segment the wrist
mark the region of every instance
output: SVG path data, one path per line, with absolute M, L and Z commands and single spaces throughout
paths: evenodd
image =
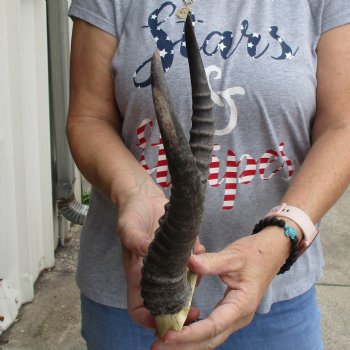
M 290 240 L 284 233 L 284 229 L 277 226 L 267 226 L 260 231 L 256 236 L 261 238 L 262 243 L 264 248 L 264 252 L 271 258 L 273 259 L 276 265 L 277 271 L 281 267 L 288 257 L 290 253 Z
M 158 196 L 164 196 L 163 192 L 155 183 L 152 179 L 147 173 L 139 174 L 133 173 L 129 177 L 125 176 L 122 181 L 114 181 L 111 187 L 111 192 L 110 196 L 112 201 L 115 205 L 118 208 L 122 207 L 129 199 L 135 196 L 153 197 Z
M 289 253 L 284 263 L 280 265 L 281 267 L 277 274 L 281 274 L 289 270 L 294 263 L 298 259 L 299 245 L 298 247 L 299 240 L 298 236 L 294 228 L 286 223 L 283 219 L 279 219 L 276 217 L 268 217 L 259 221 L 255 226 L 253 230 L 252 234 L 255 234 L 263 230 L 268 227 L 277 227 L 283 230 L 283 234 L 289 241 Z

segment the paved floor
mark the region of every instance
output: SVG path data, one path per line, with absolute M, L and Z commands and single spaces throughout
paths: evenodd
M 56 255 L 56 263 L 54 268 L 43 273 L 35 285 L 36 295 L 33 302 L 24 306 L 21 311 L 17 321 L 0 339 L 0 350 L 86 350 L 83 339 L 80 336 L 80 316 L 79 293 L 74 281 L 74 275 L 77 258 L 77 254 L 79 241 L 79 227 L 75 227 L 67 238 L 69 239 L 64 248 L 58 248 Z
M 55 268 L 42 274 L 36 285 L 36 296 L 34 302 L 23 307 L 17 321 L 0 339 L 0 350 L 86 350 L 85 345 L 79 334 L 80 321 L 79 310 L 79 293 L 74 283 L 74 274 L 79 237 L 79 229 L 76 228 L 72 230 L 70 239 L 64 248 L 59 248 L 56 255 L 56 264 Z M 317 286 L 318 297 L 321 310 L 323 314 L 323 323 L 325 350 L 350 350 L 350 261 L 349 257 L 350 243 L 350 188 L 324 220 L 322 227 L 322 238 L 324 249 L 326 266 L 324 276 Z
M 325 350 L 350 350 L 350 250 L 350 187 L 333 209 L 328 213 L 322 224 L 321 235 L 325 259 L 325 266 L 324 275 L 317 287 L 318 298 L 323 318 L 323 326 Z

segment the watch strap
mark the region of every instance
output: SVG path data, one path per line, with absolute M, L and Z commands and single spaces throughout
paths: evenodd
M 297 224 L 300 228 L 304 236 L 301 240 L 299 245 L 301 250 L 300 254 L 310 245 L 318 234 L 318 230 L 309 217 L 304 211 L 296 207 L 285 204 L 287 203 L 283 203 L 273 208 L 267 213 L 265 217 L 275 217 L 275 216 L 288 218 Z

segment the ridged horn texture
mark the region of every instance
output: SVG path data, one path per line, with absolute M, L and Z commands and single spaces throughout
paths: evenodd
M 155 237 L 145 258 L 142 271 L 141 292 L 145 306 L 154 316 L 174 314 L 185 308 L 191 298 L 191 290 L 187 276 L 187 263 L 199 231 L 203 212 L 209 167 L 213 147 L 214 125 L 214 117 L 212 111 L 213 103 L 210 96 L 210 91 L 191 21 L 188 15 L 185 26 L 185 33 L 192 88 L 192 106 L 193 112 L 190 136 L 190 142 L 188 142 L 176 115 L 169 93 L 159 53 L 155 53 L 152 60 L 152 86 L 153 100 L 160 131 L 163 141 L 172 182 L 170 202 L 165 206 L 165 213 L 159 221 L 160 227 L 155 233 Z

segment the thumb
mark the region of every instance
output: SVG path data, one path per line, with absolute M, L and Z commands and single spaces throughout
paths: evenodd
M 151 243 L 151 240 L 144 230 L 140 228 L 137 224 L 119 223 L 118 226 L 118 231 L 120 240 L 124 247 L 130 251 L 140 256 L 144 256 L 147 255 L 148 251 L 149 244 Z
M 217 253 L 208 253 L 195 255 L 191 255 L 188 265 L 191 270 L 195 273 L 201 275 L 218 275 L 232 272 L 238 270 L 243 266 L 244 262 L 244 257 L 239 251 L 224 250 Z

